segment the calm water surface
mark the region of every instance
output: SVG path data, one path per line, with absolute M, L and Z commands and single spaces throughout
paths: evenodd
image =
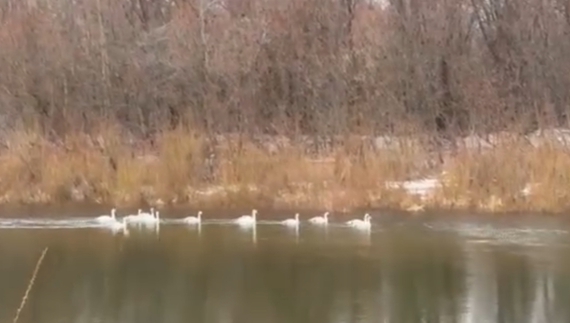
M 168 221 L 158 231 L 131 229 L 129 235 L 113 234 L 82 218 L 0 219 L 0 322 L 11 322 L 39 256 L 46 246 L 49 250 L 19 322 L 136 322 L 275 323 L 454 322 L 477 323 L 494 322 L 570 322 L 570 226 L 561 222 L 534 221 L 410 220 L 388 220 L 380 214 L 373 214 L 374 226 L 369 236 L 335 224 L 326 229 L 302 224 L 298 232 L 267 222 L 259 224 L 255 232 L 219 222 L 202 225 L 200 230 Z

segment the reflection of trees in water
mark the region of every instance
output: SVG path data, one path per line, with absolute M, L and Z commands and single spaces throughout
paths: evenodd
M 569 298 L 568 283 L 564 282 L 564 275 L 555 276 L 554 265 L 546 266 L 543 258 L 537 259 L 517 253 L 505 247 L 488 248 L 483 245 L 468 244 L 465 247 L 466 267 L 465 311 L 462 316 L 462 322 L 525 322 L 532 323 L 565 321 L 569 318 L 566 303 Z M 560 256 L 556 250 L 546 250 L 540 253 L 540 257 L 549 257 L 548 263 L 556 262 L 556 258 Z M 558 300 L 558 295 L 565 295 Z
M 532 311 L 529 315 L 529 323 L 550 322 L 566 322 L 570 316 L 570 310 L 567 305 L 570 298 L 570 281 L 567 277 L 567 273 L 570 271 L 568 259 L 566 255 L 567 250 L 559 249 L 552 252 L 541 253 L 539 259 L 530 265 L 534 268 L 534 288 L 532 304 L 528 308 Z
M 456 317 L 459 301 L 458 296 L 461 290 L 461 271 L 457 264 L 461 251 L 452 244 L 447 244 L 445 236 L 431 243 L 410 235 L 399 245 L 395 245 L 387 251 L 382 259 L 381 270 L 382 279 L 380 292 L 382 319 L 387 322 L 447 322 L 451 318 Z
M 497 281 L 496 273 L 493 267 L 493 257 L 487 252 L 485 248 L 478 244 L 466 243 L 464 246 L 464 268 L 465 266 L 464 281 L 465 279 L 463 296 L 464 302 L 462 308 L 461 323 L 476 323 L 495 322 L 498 313 L 497 292 L 498 287 L 496 283 Z
M 542 258 L 536 259 L 508 248 L 478 244 L 461 244 L 452 236 L 425 237 L 402 233 L 386 233 L 375 240 L 373 247 L 358 249 L 324 244 L 306 245 L 269 245 L 261 241 L 255 246 L 219 240 L 199 241 L 185 237 L 177 240 L 162 234 L 160 243 L 153 239 L 133 241 L 114 238 L 101 245 L 94 238 L 89 246 L 67 246 L 63 240 L 55 241 L 31 296 L 27 313 L 29 320 L 47 323 L 63 321 L 88 322 L 97 318 L 106 322 L 157 322 L 252 323 L 321 322 L 325 323 L 420 322 L 459 322 L 463 323 L 506 322 L 565 322 L 570 314 L 566 306 L 570 297 L 570 287 L 564 276 L 570 269 L 564 261 L 563 251 L 552 250 L 540 253 Z M 14 298 L 19 301 L 21 287 L 15 286 L 11 288 L 0 288 L 0 299 Z M 19 268 L 28 267 L 18 263 L 29 261 L 6 250 L 2 256 Z M 0 266 L 0 287 L 10 287 L 8 277 L 1 275 L 7 266 Z M 0 309 L 0 321 L 7 321 L 13 313 L 7 309 Z
M 553 308 L 555 293 L 554 295 L 553 277 L 548 273 L 543 271 L 535 272 L 535 278 L 534 297 L 531 306 L 530 305 L 531 312 L 529 316 L 529 323 L 552 322 L 556 322 L 553 318 L 554 313 Z

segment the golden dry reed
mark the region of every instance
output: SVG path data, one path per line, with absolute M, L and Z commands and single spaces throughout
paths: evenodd
M 24 295 L 22 299 L 19 307 L 13 320 L 13 323 L 17 323 L 19 319 L 21 312 L 23 309 L 28 300 L 29 294 L 33 287 L 36 278 L 42 263 L 48 251 L 48 247 L 46 247 L 43 251 L 39 258 L 37 262 L 31 278 L 27 286 L 27 288 Z
M 66 136 L 60 143 L 55 144 L 32 132 L 15 133 L 6 150 L 0 151 L 0 203 L 39 203 L 92 202 L 119 206 L 152 205 L 174 205 L 227 208 L 236 207 L 309 208 L 347 211 L 362 208 L 392 208 L 414 211 L 435 208 L 496 212 L 521 211 L 561 212 L 570 209 L 570 155 L 558 146 L 546 145 L 536 148 L 524 140 L 509 138 L 498 140 L 491 149 L 459 149 L 443 158 L 443 163 L 429 164 L 434 157 L 420 140 L 401 138 L 396 145 L 383 149 L 373 149 L 358 137 L 345 137 L 343 142 L 317 158 L 294 144 L 285 143 L 278 149 L 269 149 L 239 136 L 219 138 L 214 146 L 206 136 L 187 129 L 178 129 L 161 133 L 152 144 L 125 144 L 119 127 L 103 127 L 96 137 L 79 134 Z M 388 182 L 416 179 L 428 177 L 439 179 L 442 185 L 423 198 L 408 194 L 404 189 L 389 187 Z

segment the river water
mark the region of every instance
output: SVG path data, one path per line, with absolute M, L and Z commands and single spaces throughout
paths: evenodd
M 18 322 L 100 322 L 173 323 L 177 322 L 232 323 L 270 323 L 459 322 L 463 323 L 508 322 L 570 322 L 570 226 L 561 220 L 532 219 L 523 221 L 515 216 L 507 220 L 454 218 L 404 219 L 373 214 L 372 232 L 359 232 L 336 223 L 323 228 L 303 223 L 297 232 L 268 221 L 261 221 L 255 230 L 244 230 L 220 220 L 205 223 L 198 229 L 167 220 L 158 229 L 131 228 L 128 235 L 116 234 L 97 226 L 87 217 L 0 218 L 0 322 L 12 322 L 38 258 L 45 246 L 49 248 Z

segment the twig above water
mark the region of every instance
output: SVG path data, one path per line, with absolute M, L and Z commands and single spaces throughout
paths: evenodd
M 13 323 L 17 323 L 19 319 L 20 315 L 21 312 L 27 302 L 28 297 L 30 292 L 33 287 L 36 278 L 44 258 L 48 250 L 47 246 L 43 251 L 39 258 L 37 262 L 32 276 L 29 282 L 25 293 L 22 299 L 19 307 L 13 320 Z

